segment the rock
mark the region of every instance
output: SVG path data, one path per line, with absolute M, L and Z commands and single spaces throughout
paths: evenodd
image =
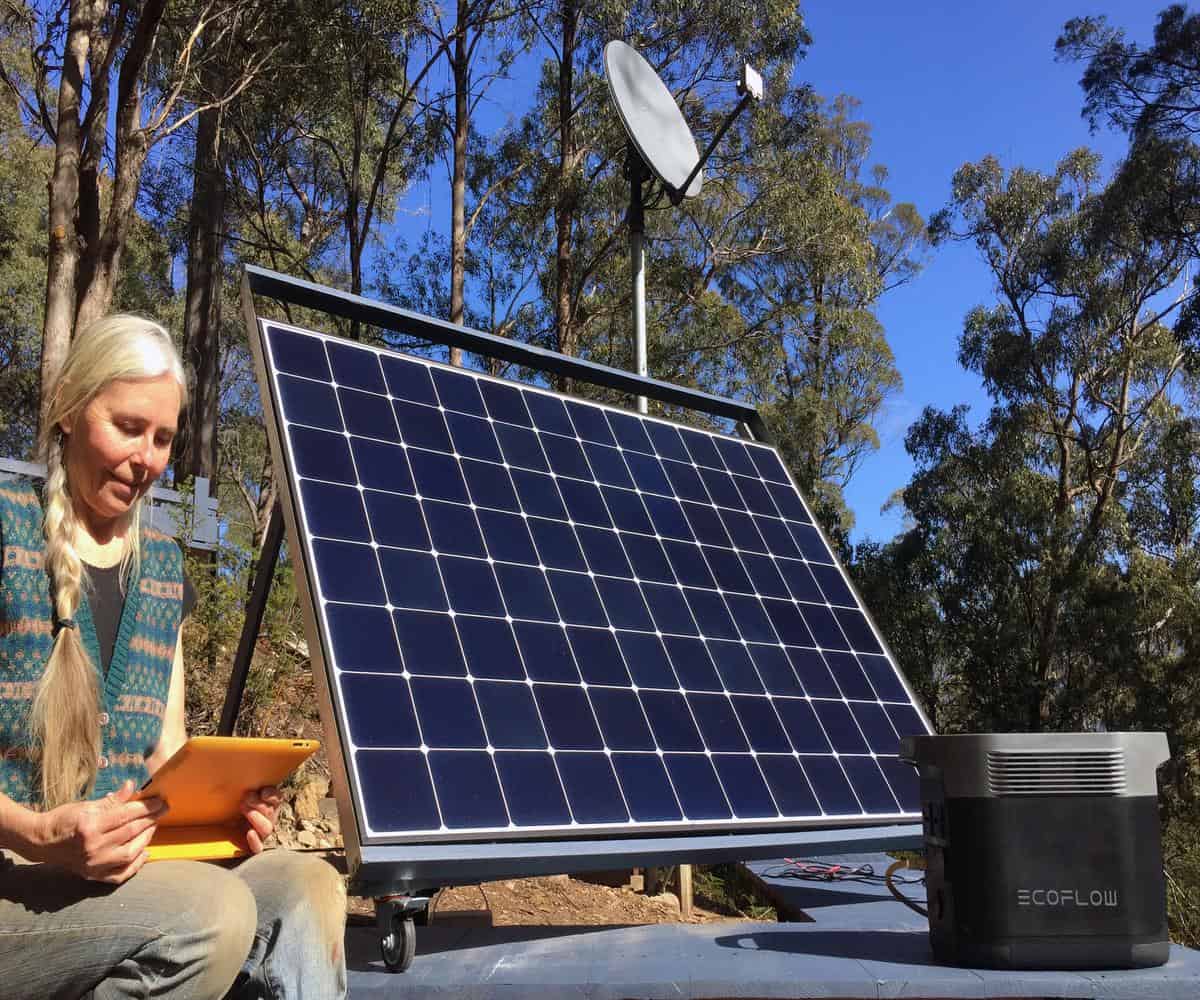
M 299 845 L 306 848 L 313 848 L 319 845 L 316 835 L 310 830 L 302 829 L 297 835 L 296 840 Z
M 276 812 L 276 828 L 290 828 L 295 826 L 295 815 L 291 805 L 286 802 L 281 803 Z
M 332 797 L 327 795 L 326 797 L 322 798 L 318 804 L 320 815 L 325 819 L 335 825 L 339 823 L 339 819 L 336 800 Z
M 322 776 L 312 776 L 303 781 L 297 791 L 293 801 L 293 806 L 296 816 L 302 820 L 318 820 L 321 816 L 320 802 L 327 796 L 329 785 L 328 779 Z

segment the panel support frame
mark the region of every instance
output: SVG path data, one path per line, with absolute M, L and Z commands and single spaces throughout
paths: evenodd
M 353 888 L 358 895 L 380 897 L 435 885 L 468 884 L 496 879 L 623 867 L 759 859 L 795 854 L 912 849 L 921 845 L 921 828 L 904 817 L 881 825 L 820 826 L 736 833 L 648 833 L 644 836 L 547 840 L 504 839 L 424 843 L 382 843 L 365 836 L 352 805 L 349 774 L 340 739 L 330 735 L 326 742 Z M 365 324 L 395 330 L 509 362 L 732 421 L 741 436 L 768 444 L 774 443 L 760 413 L 750 405 L 466 328 L 253 266 L 245 266 L 241 284 L 242 311 L 261 388 L 269 384 L 254 301 L 255 294 Z M 264 418 L 277 465 L 280 499 L 271 516 L 222 719 L 232 732 L 285 527 L 297 562 L 305 562 L 273 398 L 263 391 Z M 306 569 L 295 574 L 309 633 L 320 640 L 309 648 L 323 726 L 340 735 L 329 684 L 326 654 L 314 619 Z

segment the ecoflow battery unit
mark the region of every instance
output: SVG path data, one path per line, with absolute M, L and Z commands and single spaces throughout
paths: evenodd
M 1006 968 L 1070 969 L 1148 967 L 1167 962 L 1169 946 L 1155 769 L 1170 757 L 1164 733 L 1081 733 L 1077 734 L 978 734 L 906 737 L 899 756 L 919 769 L 927 863 L 927 892 L 931 943 L 936 959 L 952 964 Z

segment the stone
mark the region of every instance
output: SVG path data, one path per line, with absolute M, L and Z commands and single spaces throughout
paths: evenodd
M 303 780 L 299 787 L 293 800 L 293 808 L 298 819 L 315 821 L 321 817 L 320 802 L 328 794 L 329 782 L 325 776 L 315 775 Z

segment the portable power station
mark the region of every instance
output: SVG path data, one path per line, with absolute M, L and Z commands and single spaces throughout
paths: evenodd
M 926 878 L 931 945 L 936 959 L 951 964 L 999 968 L 1086 969 L 1148 967 L 1166 963 L 1169 950 L 1156 769 L 1170 757 L 1164 733 L 1079 733 L 1071 734 L 979 734 L 906 737 L 900 755 L 919 770 L 927 867 Z

